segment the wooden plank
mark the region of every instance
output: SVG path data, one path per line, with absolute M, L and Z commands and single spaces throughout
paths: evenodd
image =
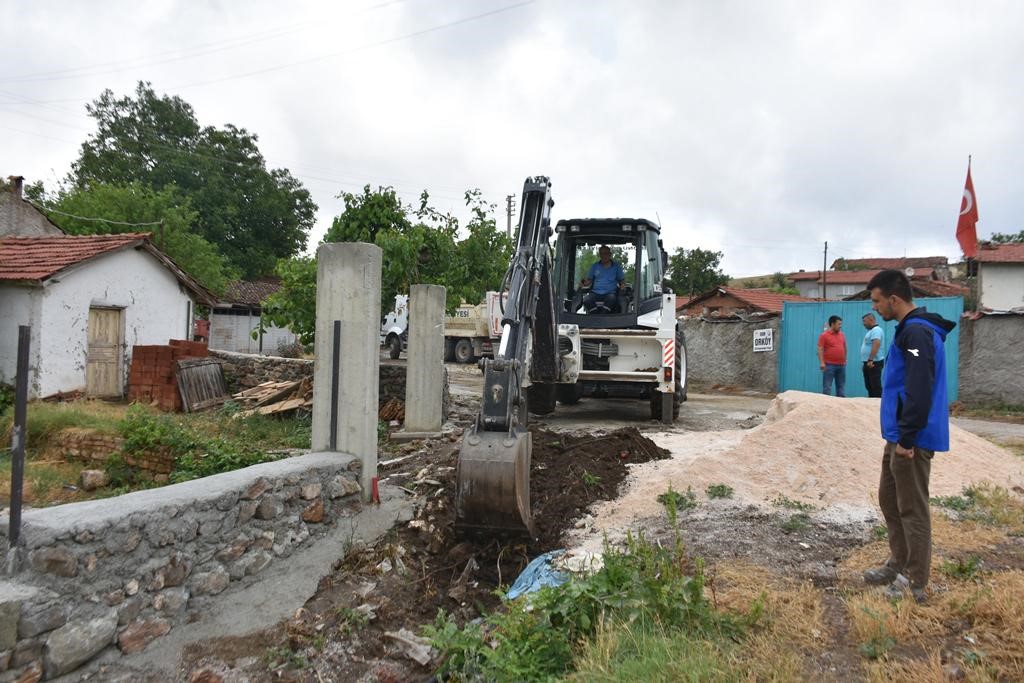
M 192 412 L 221 404 L 230 396 L 223 375 L 222 365 L 214 359 L 190 359 L 186 361 L 178 361 L 176 374 L 178 386 L 185 411 Z

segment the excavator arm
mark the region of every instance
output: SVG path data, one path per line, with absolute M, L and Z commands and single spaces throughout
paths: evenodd
M 557 332 L 551 276 L 550 235 L 551 183 L 547 177 L 539 176 L 526 179 L 522 196 L 517 245 L 502 288 L 507 297 L 503 310 L 501 343 L 493 359 L 483 360 L 484 386 L 480 411 L 474 424 L 465 434 L 460 451 L 457 480 L 456 511 L 457 526 L 461 529 L 491 532 L 526 532 L 533 536 L 535 530 L 530 510 L 529 479 L 532 445 L 528 425 L 527 390 L 532 382 L 552 383 L 558 377 Z

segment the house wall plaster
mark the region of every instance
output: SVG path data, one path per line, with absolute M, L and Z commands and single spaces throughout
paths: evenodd
M 995 310 L 1009 310 L 1013 308 L 1024 306 L 1024 264 L 1012 263 L 981 263 L 979 271 L 979 286 L 981 297 L 981 306 Z
M 123 308 L 124 312 L 123 377 L 127 375 L 132 345 L 166 344 L 169 339 L 188 337 L 191 327 L 190 312 L 194 310 L 194 304 L 172 273 L 151 256 L 143 251 L 129 249 L 101 256 L 49 281 L 43 291 L 39 342 L 40 364 L 37 396 L 85 389 L 89 307 Z
M 42 288 L 0 284 L 0 382 L 14 385 L 16 380 L 17 364 L 18 330 L 20 325 L 30 325 L 32 329 L 30 340 L 30 393 L 34 394 L 34 389 L 38 387 L 39 354 L 40 312 L 43 292 Z

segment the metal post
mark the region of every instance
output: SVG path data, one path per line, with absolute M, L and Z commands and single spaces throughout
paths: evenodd
M 16 385 L 12 442 L 11 499 L 10 504 L 8 537 L 10 547 L 16 547 L 20 536 L 25 452 L 27 403 L 29 371 L 29 358 L 31 326 L 21 325 L 19 329 Z

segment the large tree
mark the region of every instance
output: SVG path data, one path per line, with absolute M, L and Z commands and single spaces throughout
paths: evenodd
M 73 235 L 152 232 L 152 241 L 184 270 L 211 290 L 219 293 L 234 273 L 216 248 L 193 230 L 198 215 L 173 184 L 158 191 L 136 182 L 124 185 L 94 183 L 86 190 L 72 186 L 62 188 L 52 196 L 45 194 L 39 185 L 31 189 L 33 198 L 56 210 L 48 213 L 48 217 L 66 232 Z M 138 223 L 155 223 L 159 225 L 129 225 Z
M 679 248 L 669 257 L 669 267 L 667 279 L 670 286 L 675 293 L 682 296 L 692 296 L 708 290 L 729 280 L 729 277 L 720 270 L 720 264 L 723 253 L 702 249 L 698 247 L 690 250 Z
M 1024 243 L 1024 230 L 1014 233 L 993 233 L 990 238 L 991 242 L 999 244 L 1016 243 Z
M 99 183 L 123 185 L 135 182 L 158 191 L 173 185 L 190 203 L 197 215 L 196 232 L 211 243 L 247 278 L 271 273 L 277 260 L 302 253 L 317 210 L 307 190 L 285 169 L 268 169 L 257 144 L 257 136 L 233 125 L 201 127 L 190 104 L 176 96 L 157 95 L 148 82 L 139 82 L 134 96 L 117 97 L 108 89 L 86 109 L 97 124 L 97 132 L 83 144 L 80 157 L 73 165 L 69 181 L 79 189 L 88 189 Z
M 484 202 L 477 190 L 466 192 L 466 202 L 473 215 L 462 231 L 456 218 L 430 208 L 428 194 L 423 192 L 418 210 L 403 204 L 391 187 L 381 187 L 373 190 L 367 185 L 361 193 L 342 193 L 346 208 L 333 222 L 324 242 L 364 241 L 374 243 L 382 249 L 382 308 L 389 309 L 397 293 L 408 293 L 411 284 L 438 284 L 447 287 L 447 308 L 452 311 L 462 301 L 478 303 L 488 290 L 499 287 L 511 257 L 511 245 L 507 237 L 496 229 L 493 213 L 494 206 Z M 312 257 L 281 260 L 276 271 L 282 280 L 282 288 L 266 302 L 263 309 L 266 320 L 282 326 L 286 325 L 302 337 L 304 343 L 312 343 L 315 323 L 316 262 Z

